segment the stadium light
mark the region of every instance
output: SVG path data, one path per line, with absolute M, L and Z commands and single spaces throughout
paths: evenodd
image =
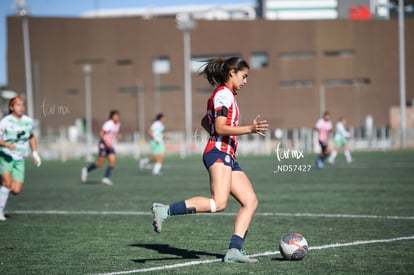
M 185 153 L 191 150 L 192 128 L 192 93 L 191 70 L 191 42 L 190 33 L 195 27 L 195 22 L 188 13 L 181 13 L 176 15 L 176 24 L 177 28 L 183 32 L 183 41 L 184 49 L 183 47 L 184 63 L 184 72 L 185 106 L 185 135 L 186 147 Z
M 89 64 L 84 64 L 83 69 L 84 76 L 85 82 L 85 108 L 86 130 L 86 160 L 89 161 L 92 159 L 91 152 L 90 154 L 90 149 L 92 145 L 92 107 L 91 86 L 91 80 L 92 66 Z

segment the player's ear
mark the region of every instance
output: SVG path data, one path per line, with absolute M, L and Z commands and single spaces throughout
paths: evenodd
M 230 78 L 235 76 L 237 72 L 235 71 L 237 70 L 233 69 L 229 71 L 229 76 Z

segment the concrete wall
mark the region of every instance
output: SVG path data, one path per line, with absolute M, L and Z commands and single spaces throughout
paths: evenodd
M 253 21 L 197 21 L 197 27 L 191 34 L 191 50 L 194 57 L 225 55 L 241 55 L 249 62 L 253 52 L 266 52 L 269 58 L 268 67 L 250 70 L 247 86 L 240 90 L 238 97 L 242 123 L 248 123 L 259 113 L 270 122 L 272 128 L 289 128 L 312 127 L 322 111 L 320 93 L 324 91 L 326 108 L 331 112 L 334 122 L 340 116 L 345 116 L 350 126 L 357 127 L 362 126 L 367 115 L 372 115 L 376 126 L 390 125 L 389 108 L 399 104 L 398 61 L 398 23 L 394 20 L 349 21 L 345 20 L 323 21 L 276 21 L 257 20 Z M 174 19 L 149 20 L 134 18 L 100 19 L 56 18 L 30 17 L 29 22 L 35 108 L 35 116 L 39 119 L 43 133 L 64 126 L 74 124 L 75 119 L 84 117 L 85 84 L 82 69 L 84 63 L 92 63 L 93 127 L 96 132 L 113 108 L 121 111 L 124 131 L 136 131 L 139 125 L 137 96 L 120 91 L 136 88 L 138 82 L 144 90 L 145 128 L 155 116 L 154 76 L 152 72 L 152 60 L 159 56 L 169 57 L 172 71 L 159 77 L 161 89 L 160 102 L 161 111 L 168 116 L 167 128 L 176 131 L 184 130 L 183 35 L 176 27 Z M 21 20 L 17 17 L 9 17 L 7 21 L 8 39 L 8 88 L 25 94 L 25 83 Z M 192 77 L 193 87 L 193 129 L 199 128 L 199 122 L 204 114 L 209 93 L 204 92 L 211 90 L 206 80 L 194 73 Z M 407 100 L 411 103 L 414 93 L 414 20 L 406 20 L 406 54 Z

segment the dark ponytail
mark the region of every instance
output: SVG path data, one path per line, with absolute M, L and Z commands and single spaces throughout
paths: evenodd
M 225 85 L 230 76 L 231 70 L 239 71 L 245 68 L 249 69 L 249 65 L 245 60 L 240 57 L 230 57 L 232 58 L 224 59 L 220 58 L 208 60 L 206 64 L 202 68 L 199 74 L 205 77 L 212 86 L 218 86 Z

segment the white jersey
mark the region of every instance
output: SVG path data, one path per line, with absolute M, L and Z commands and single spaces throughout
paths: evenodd
M 320 118 L 317 122 L 315 126 L 316 129 L 318 129 L 319 137 L 319 141 L 325 142 L 326 143 L 328 142 L 329 134 L 329 133 L 332 129 L 332 122 L 329 120 L 327 121 L 322 118 Z
M 0 121 L 0 139 L 5 142 L 13 144 L 16 146 L 15 150 L 10 150 L 6 147 L 0 147 L 0 151 L 10 156 L 15 160 L 22 160 L 28 155 L 29 147 L 29 139 L 32 135 L 33 127 L 33 122 L 31 118 L 25 115 L 18 119 L 11 114 L 9 114 Z
M 338 122 L 336 125 L 335 134 L 335 139 L 342 139 L 349 138 L 350 136 L 349 130 L 348 132 L 342 122 Z
M 158 120 L 153 122 L 150 128 L 152 132 L 152 139 L 158 143 L 163 143 L 164 129 L 165 128 L 163 123 L 160 121 Z
M 113 147 L 115 139 L 116 139 L 120 129 L 120 122 L 115 122 L 111 119 L 110 119 L 103 124 L 102 129 L 104 132 L 104 138 L 106 142 L 109 146 Z

